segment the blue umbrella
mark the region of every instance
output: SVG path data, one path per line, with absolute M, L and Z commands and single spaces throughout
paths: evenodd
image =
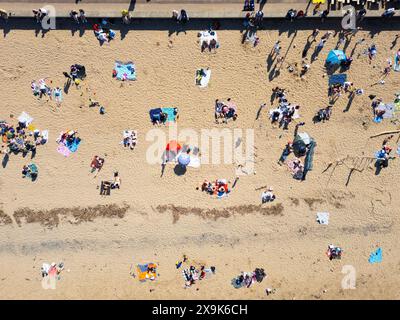
M 178 163 L 183 166 L 185 166 L 189 164 L 190 162 L 190 158 L 189 154 L 185 153 L 181 153 L 178 158 Z

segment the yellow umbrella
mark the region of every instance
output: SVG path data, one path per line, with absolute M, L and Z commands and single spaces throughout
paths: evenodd
M 28 126 L 28 130 L 33 131 L 37 128 L 32 124 L 31 124 Z
M 320 4 L 325 4 L 325 0 L 312 0 L 312 3 L 315 4 L 322 3 Z

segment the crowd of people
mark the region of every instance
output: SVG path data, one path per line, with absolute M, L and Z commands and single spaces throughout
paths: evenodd
M 11 153 L 16 154 L 20 153 L 25 157 L 29 153 L 31 153 L 31 158 L 35 157 L 36 151 L 37 146 L 42 145 L 46 143 L 48 138 L 47 130 L 41 131 L 34 128 L 30 128 L 28 123 L 19 121 L 16 126 L 12 124 L 8 123 L 4 121 L 0 121 L 0 130 L 1 140 L 2 146 L 0 152 L 2 154 L 8 158 Z
M 241 274 L 232 280 L 232 284 L 236 289 L 244 287 L 249 288 L 255 283 L 261 283 L 267 276 L 263 268 L 257 268 L 252 272 L 241 272 Z
M 284 129 L 282 130 L 288 130 L 289 125 L 292 121 L 294 119 L 299 117 L 298 112 L 301 106 L 289 103 L 286 97 L 286 94 L 284 89 L 277 87 L 273 90 L 273 95 L 274 97 L 272 102 L 277 98 L 280 104 L 275 108 L 271 109 L 269 112 L 269 117 L 272 124 L 277 123 Z
M 218 179 L 214 181 L 205 180 L 202 185 L 201 187 L 201 191 L 205 192 L 211 195 L 215 195 L 219 197 L 225 196 L 226 195 L 230 193 L 231 191 L 229 188 L 228 183 L 226 179 Z

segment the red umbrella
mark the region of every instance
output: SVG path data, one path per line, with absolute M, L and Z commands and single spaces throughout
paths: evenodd
M 172 151 L 176 152 L 180 151 L 182 147 L 181 146 L 176 140 L 172 140 L 167 144 L 166 149 L 168 151 Z

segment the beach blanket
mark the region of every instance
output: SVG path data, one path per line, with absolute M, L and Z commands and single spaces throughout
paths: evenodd
M 79 139 L 74 139 L 74 141 L 70 143 L 68 142 L 67 141 L 66 146 L 71 152 L 75 152 L 77 151 L 79 146 L 81 142 L 81 140 Z
M 152 267 L 156 268 L 156 265 L 151 263 L 142 265 L 138 264 L 137 266 L 137 269 L 139 281 L 145 281 L 149 279 L 150 280 L 155 280 L 157 276 L 156 273 L 157 272 L 152 272 L 148 271 L 149 266 L 154 266 Z
M 380 248 L 379 247 L 376 251 L 371 253 L 368 261 L 372 264 L 374 263 L 378 263 L 382 262 L 382 249 Z
M 394 103 L 385 104 L 381 102 L 377 108 L 377 110 L 384 111 L 386 112 L 380 117 L 381 116 L 375 116 L 373 121 L 376 123 L 378 123 L 382 122 L 383 119 L 387 119 L 392 118 L 396 115 L 397 116 L 400 114 L 395 114 L 396 106 Z
M 202 43 L 205 42 L 209 45 L 211 40 L 214 39 L 217 43 L 217 49 L 219 46 L 217 35 L 218 34 L 214 31 L 208 32 L 210 31 L 203 31 L 199 33 L 200 35 L 200 46 L 202 46 Z
M 60 143 L 57 148 L 57 152 L 61 154 L 66 157 L 68 157 L 69 156 L 71 152 L 64 144 Z
M 334 74 L 330 76 L 329 77 L 329 86 L 331 86 L 337 84 L 344 85 L 344 81 L 345 83 L 347 80 L 347 74 Z
M 190 157 L 190 161 L 188 165 L 189 167 L 198 168 L 200 167 L 200 159 L 197 157 L 192 157 L 194 156 Z
M 326 225 L 330 224 L 329 223 L 329 213 L 325 212 L 318 212 L 317 215 L 317 219 L 316 219 L 318 223 Z
M 168 117 L 167 118 L 167 122 L 175 122 L 176 120 L 176 116 L 177 110 L 174 110 L 177 108 L 168 107 L 166 108 L 161 108 L 162 112 L 166 113 Z
M 162 110 L 161 108 L 154 108 L 156 109 L 151 109 L 149 112 L 150 118 L 153 123 L 157 121 L 160 121 L 160 117 Z
M 116 61 L 115 63 L 114 72 L 115 78 L 122 81 L 127 80 L 136 80 L 136 73 L 135 66 L 133 62 L 129 62 L 123 63 L 125 62 Z
M 25 112 L 22 112 L 20 116 L 18 117 L 18 121 L 25 124 L 27 127 L 31 122 L 32 124 L 33 119 L 30 115 Z
M 202 88 L 207 87 L 208 84 L 210 79 L 211 74 L 211 70 L 207 69 L 198 69 L 196 70 L 195 79 L 195 84 L 201 87 Z M 202 71 L 206 74 L 204 76 L 201 71 Z

